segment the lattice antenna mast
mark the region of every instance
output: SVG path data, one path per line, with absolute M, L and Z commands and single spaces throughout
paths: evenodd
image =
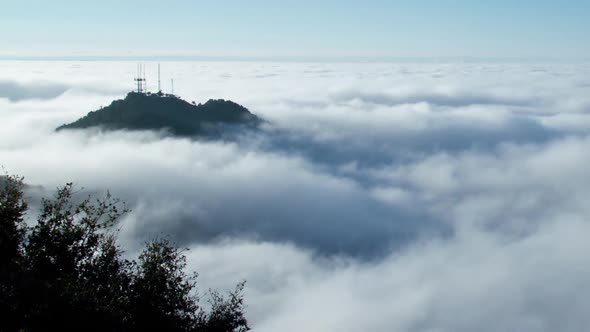
M 145 81 L 146 83 L 145 74 L 145 70 L 143 70 L 143 76 L 142 73 L 142 65 L 138 63 L 138 67 L 137 78 L 134 79 L 137 85 L 137 93 L 144 93 L 145 91 Z
M 172 77 L 171 82 L 171 94 L 174 95 L 174 81 Z

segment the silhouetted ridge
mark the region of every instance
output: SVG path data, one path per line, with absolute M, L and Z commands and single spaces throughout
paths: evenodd
M 203 104 L 191 104 L 173 95 L 155 94 L 146 94 L 134 92 L 130 92 L 125 99 L 114 101 L 108 106 L 92 112 L 72 123 L 60 126 L 55 130 L 70 129 L 81 129 L 93 127 L 101 127 L 108 130 L 126 129 L 131 130 L 157 130 L 166 129 L 175 135 L 186 136 L 197 136 L 221 134 L 223 129 L 224 125 L 239 125 L 251 127 L 255 127 L 260 121 L 257 116 L 249 112 L 247 108 L 228 100 L 210 100 Z

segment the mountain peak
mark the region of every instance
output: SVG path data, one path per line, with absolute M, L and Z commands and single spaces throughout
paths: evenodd
M 255 127 L 260 123 L 260 119 L 246 108 L 232 101 L 220 99 L 216 100 L 210 100 L 203 104 L 190 103 L 174 95 L 158 93 L 153 94 L 147 93 L 130 92 L 124 99 L 116 100 L 106 107 L 90 112 L 85 116 L 69 124 L 65 124 L 55 129 L 58 131 L 66 129 L 84 129 L 94 127 L 100 127 L 107 130 L 166 130 L 176 136 L 208 136 L 222 134 L 223 126 L 234 125 L 250 127 Z

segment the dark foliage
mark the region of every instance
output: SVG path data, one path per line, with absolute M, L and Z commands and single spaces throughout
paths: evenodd
M 134 316 L 147 318 L 137 322 L 136 330 L 148 330 L 155 327 L 159 330 L 166 331 L 185 331 L 193 329 L 197 320 L 198 310 L 196 294 L 191 294 L 191 290 L 195 287 L 195 281 L 196 275 L 188 276 L 183 272 L 186 265 L 185 258 L 179 250 L 166 240 L 151 242 L 140 256 L 133 282 L 133 295 L 131 299 L 131 304 Z
M 168 240 L 156 240 L 148 244 L 136 262 L 122 259 L 122 253 L 116 242 L 116 232 L 113 228 L 119 219 L 128 210 L 120 202 L 109 195 L 102 199 L 94 200 L 90 197 L 75 203 L 72 183 L 60 188 L 53 199 L 43 201 L 43 208 L 35 224 L 28 228 L 24 221 L 27 205 L 23 198 L 22 178 L 6 177 L 0 180 L 0 292 L 0 309 L 4 318 L 0 322 L 0 331 L 16 331 L 23 329 L 30 331 L 150 331 L 216 331 L 241 332 L 249 330 L 243 311 L 242 283 L 225 299 L 216 292 L 211 292 L 211 310 L 207 311 L 200 306 L 196 291 L 196 274 L 190 275 L 185 274 L 186 260 L 184 253 Z
M 224 125 L 256 126 L 259 122 L 258 118 L 244 107 L 233 102 L 224 100 L 210 100 L 204 104 L 195 105 L 171 95 L 153 94 L 147 94 L 131 92 L 122 100 L 113 101 L 109 106 L 90 113 L 73 123 L 61 126 L 56 130 L 69 129 L 83 129 L 93 127 L 101 127 L 108 130 L 124 129 L 131 130 L 167 130 L 175 135 L 184 136 L 208 136 L 221 134 Z
M 19 314 L 22 309 L 22 301 L 19 290 L 21 274 L 19 273 L 23 268 L 23 260 L 24 256 L 23 245 L 26 230 L 26 226 L 23 219 L 27 209 L 27 205 L 23 198 L 23 187 L 22 178 L 11 176 L 6 177 L 0 177 L 0 312 L 5 318 L 3 324 L 7 330 L 16 330 L 19 320 L 14 318 L 20 315 Z

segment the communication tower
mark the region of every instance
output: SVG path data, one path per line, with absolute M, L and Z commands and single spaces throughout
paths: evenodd
M 134 79 L 137 85 L 137 93 L 143 93 L 147 90 L 146 89 L 145 68 L 140 64 L 138 64 L 138 67 L 137 78 Z
M 158 63 L 158 93 L 161 93 L 161 87 L 160 72 L 160 63 Z

